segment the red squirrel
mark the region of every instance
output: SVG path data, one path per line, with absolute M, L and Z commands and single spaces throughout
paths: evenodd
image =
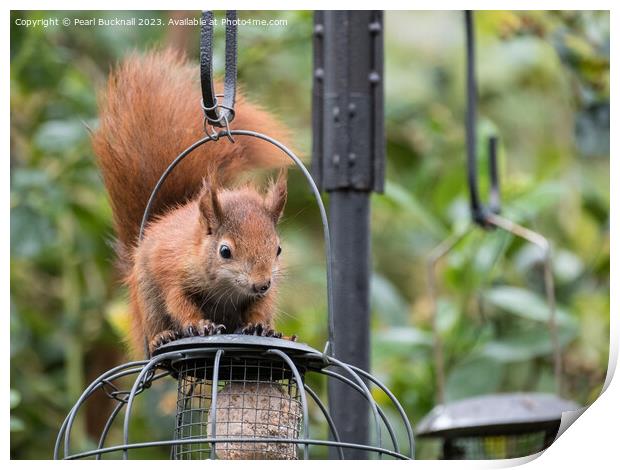
M 288 157 L 275 147 L 252 137 L 234 136 L 235 144 L 224 137 L 201 146 L 178 165 L 161 187 L 142 240 L 138 240 L 140 223 L 148 198 L 161 174 L 178 154 L 205 135 L 197 67 L 176 51 L 165 50 L 130 56 L 112 71 L 106 88 L 99 95 L 99 128 L 93 133 L 92 143 L 110 200 L 117 239 L 116 248 L 121 274 L 129 290 L 132 325 L 130 344 L 137 354 L 147 344 L 150 351 L 181 336 L 206 335 L 222 332 L 282 336 L 274 331 L 274 303 L 279 275 L 278 262 L 281 249 L 276 226 L 283 212 L 287 196 L 285 167 L 289 164 Z M 289 134 L 269 113 L 238 96 L 231 129 L 251 129 L 285 141 Z M 277 181 L 272 181 L 264 194 L 252 185 L 233 187 L 228 186 L 240 172 L 256 168 L 281 169 Z

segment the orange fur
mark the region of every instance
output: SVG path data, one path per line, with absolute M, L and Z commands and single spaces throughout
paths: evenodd
M 279 242 L 276 227 L 286 201 L 286 176 L 282 173 L 264 195 L 252 186 L 226 188 L 237 174 L 248 169 L 285 167 L 289 162 L 280 150 L 252 137 L 237 137 L 234 145 L 225 138 L 204 145 L 180 163 L 166 181 L 156 199 L 144 239 L 138 243 L 139 226 L 148 197 L 163 171 L 179 153 L 204 136 L 197 66 L 189 63 L 178 53 L 167 50 L 130 56 L 112 72 L 107 87 L 100 95 L 100 126 L 93 136 L 93 145 L 111 203 L 118 242 L 118 252 L 122 272 L 129 289 L 133 323 L 131 342 L 135 353 L 142 349 L 145 336 L 149 341 L 164 330 L 185 328 L 206 320 L 224 324 L 229 332 L 251 322 L 272 327 L 275 285 L 257 294 L 256 290 L 277 278 L 277 253 Z M 269 114 L 239 96 L 232 128 L 255 130 L 286 141 L 287 131 Z M 232 251 L 232 259 L 226 259 L 219 253 L 223 244 Z

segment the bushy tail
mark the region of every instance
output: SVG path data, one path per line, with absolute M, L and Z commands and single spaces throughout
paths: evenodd
M 127 57 L 111 74 L 108 84 L 99 96 L 100 124 L 93 136 L 93 145 L 111 203 L 120 252 L 127 253 L 136 242 L 144 209 L 152 190 L 162 173 L 179 153 L 204 136 L 200 89 L 197 65 L 189 63 L 183 55 L 171 49 Z M 282 167 L 289 164 L 288 158 L 278 149 L 256 138 L 237 136 L 234 145 L 225 138 L 205 144 L 179 164 L 163 185 L 154 204 L 151 217 L 162 213 L 168 208 L 183 202 L 198 192 L 209 169 L 217 168 L 216 179 L 222 184 L 229 182 L 237 174 L 249 169 Z M 287 140 L 287 131 L 270 114 L 238 95 L 235 118 L 230 129 L 248 129 L 267 134 L 279 140 Z

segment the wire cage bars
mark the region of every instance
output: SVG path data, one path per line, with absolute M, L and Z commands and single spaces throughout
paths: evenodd
M 236 335 L 218 335 L 180 339 L 160 347 L 150 360 L 128 363 L 110 370 L 91 383 L 71 410 L 62 425 L 56 441 L 54 457 L 68 459 L 101 458 L 105 455 L 127 459 L 139 448 L 169 447 L 171 459 L 309 459 L 314 455 L 321 455 L 320 448 L 336 448 L 338 457 L 344 459 L 344 449 L 359 449 L 365 451 L 369 458 L 409 459 L 414 457 L 414 439 L 411 427 L 402 407 L 392 393 L 378 380 L 366 372 L 337 360 L 306 345 L 276 338 Z M 312 374 L 318 374 L 346 384 L 366 399 L 370 406 L 373 439 L 370 444 L 342 441 L 326 405 L 305 378 Z M 176 379 L 178 388 L 174 431 L 170 440 L 135 442 L 130 436 L 132 417 L 137 400 L 146 393 L 153 383 L 168 378 Z M 71 436 L 76 417 L 85 404 L 98 390 L 103 390 L 115 405 L 100 433 L 96 448 L 75 450 L 71 446 Z M 328 430 L 328 439 L 319 439 L 311 434 L 309 409 L 314 410 Z M 120 390 L 114 383 L 126 376 L 135 376 L 131 390 Z M 110 444 L 108 440 L 112 429 L 121 425 L 122 414 L 122 442 Z M 377 403 L 367 382 L 383 393 L 390 409 Z

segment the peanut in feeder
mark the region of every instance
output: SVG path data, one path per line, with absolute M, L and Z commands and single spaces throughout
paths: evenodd
M 254 383 L 250 385 L 230 382 L 219 392 L 216 407 L 216 436 L 224 438 L 259 438 L 269 437 L 294 439 L 298 437 L 301 409 L 300 402 L 284 392 L 281 385 L 270 383 Z M 214 448 L 217 458 L 228 460 L 253 459 L 272 460 L 297 459 L 295 444 L 283 443 L 255 443 L 216 443 Z M 211 438 L 210 426 L 206 431 Z
M 179 444 L 173 451 L 173 459 L 199 459 L 209 456 L 227 460 L 256 459 L 297 459 L 297 450 L 295 444 L 288 442 L 273 442 L 269 439 L 290 440 L 298 439 L 303 413 L 296 376 L 285 362 L 275 356 L 262 357 L 254 348 L 211 354 L 201 354 L 198 348 L 190 357 L 171 363 L 178 381 L 177 417 L 174 438 L 183 441 L 199 436 L 215 440 L 210 446 L 199 444 Z M 265 338 L 249 337 L 244 338 L 236 335 L 223 335 L 216 338 L 197 338 L 180 342 L 185 345 L 197 346 L 209 344 L 261 345 L 266 345 L 271 341 Z M 284 340 L 272 339 L 279 345 L 286 344 Z M 165 351 L 178 346 L 171 344 Z

